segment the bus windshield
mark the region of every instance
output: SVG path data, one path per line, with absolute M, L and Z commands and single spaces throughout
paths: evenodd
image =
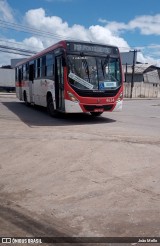
M 121 84 L 121 80 L 120 61 L 118 57 L 113 57 L 109 56 L 103 57 L 88 56 L 68 55 L 67 60 L 68 60 L 69 72 L 68 76 L 69 78 L 69 82 L 70 84 L 78 89 L 85 90 L 106 90 L 117 89 Z

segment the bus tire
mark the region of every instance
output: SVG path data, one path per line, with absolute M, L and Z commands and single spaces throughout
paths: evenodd
M 47 98 L 47 110 L 49 115 L 53 117 L 54 117 L 58 114 L 57 113 L 54 108 L 53 99 L 51 95 Z
M 95 117 L 101 116 L 100 115 L 104 112 L 90 112 L 91 115 Z

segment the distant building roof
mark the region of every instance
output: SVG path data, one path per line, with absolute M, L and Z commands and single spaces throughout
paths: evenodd
M 160 67 L 158 67 L 154 65 L 149 64 L 145 64 L 137 63 L 139 64 L 135 64 L 135 74 L 141 74 L 156 70 L 158 71 L 159 74 L 160 72 Z M 127 73 L 132 73 L 132 65 L 127 65 Z M 123 65 L 123 69 L 125 73 L 126 71 L 126 65 Z
M 152 65 L 146 64 L 135 64 L 135 74 L 143 74 L 146 69 Z M 131 74 L 132 72 L 132 65 L 127 65 L 127 73 Z M 124 72 L 126 72 L 126 65 L 123 65 Z
M 143 81 L 149 83 L 160 83 L 160 67 L 154 66 L 155 65 L 145 64 L 135 64 L 134 75 L 134 80 L 137 82 Z M 123 64 L 123 68 L 125 75 L 126 81 L 129 82 L 131 81 L 132 69 L 133 66 L 129 65 L 128 66 L 124 65 Z M 127 72 L 126 70 L 127 67 Z

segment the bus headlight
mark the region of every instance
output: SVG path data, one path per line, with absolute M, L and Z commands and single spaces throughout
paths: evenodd
M 123 93 L 121 92 L 117 100 L 117 102 L 121 101 L 123 98 Z
M 70 99 L 72 99 L 70 100 L 76 103 L 80 102 L 79 101 L 71 92 L 67 91 L 68 94 Z

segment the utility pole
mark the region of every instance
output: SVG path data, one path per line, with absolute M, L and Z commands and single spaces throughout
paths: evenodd
M 130 52 L 133 52 L 133 60 L 132 71 L 131 84 L 130 98 L 132 98 L 133 89 L 134 85 L 134 77 L 135 67 L 135 63 L 137 52 L 137 50 L 135 50 Z

